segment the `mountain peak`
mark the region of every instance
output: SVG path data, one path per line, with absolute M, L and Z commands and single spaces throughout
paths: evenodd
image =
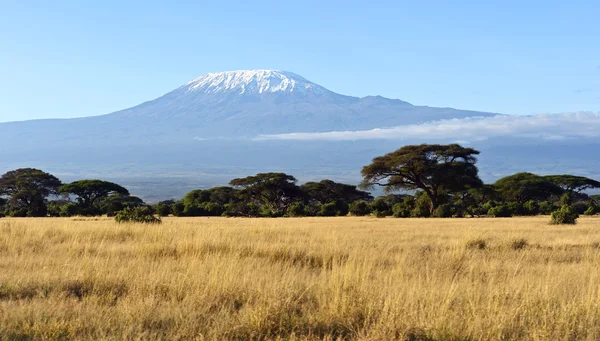
M 209 73 L 199 77 L 187 83 L 184 88 L 188 92 L 221 93 L 226 92 L 233 92 L 239 94 L 256 94 L 280 92 L 310 93 L 321 94 L 327 92 L 328 90 L 316 84 L 311 82 L 300 76 L 291 72 L 275 70 L 239 70 L 232 71 Z

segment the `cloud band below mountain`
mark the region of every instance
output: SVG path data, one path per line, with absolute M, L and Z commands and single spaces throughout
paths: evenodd
M 580 137 L 600 137 L 600 113 L 581 113 L 543 114 L 526 116 L 508 115 L 502 115 L 491 117 L 476 117 L 445 120 L 386 128 L 357 131 L 336 131 L 316 133 L 293 133 L 266 135 L 258 136 L 255 140 L 371 140 L 381 139 L 398 140 L 419 139 L 423 138 L 432 139 L 450 139 L 468 141 L 484 140 L 490 138 L 508 136 L 538 138 L 548 140 L 561 140 Z

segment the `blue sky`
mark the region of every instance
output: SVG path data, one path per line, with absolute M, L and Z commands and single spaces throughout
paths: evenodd
M 52 1 L 0 0 L 0 121 L 97 115 L 123 109 L 157 97 L 204 73 L 240 69 L 280 69 L 294 72 L 335 92 L 354 96 L 377 95 L 405 100 L 415 104 L 518 114 L 600 111 L 600 3 L 596 1 L 351 1 L 175 1 Z

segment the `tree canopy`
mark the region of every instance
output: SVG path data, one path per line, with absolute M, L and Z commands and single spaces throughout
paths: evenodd
M 361 191 L 357 189 L 357 186 L 334 182 L 334 181 L 326 179 L 319 182 L 308 182 L 300 186 L 300 188 L 308 198 L 316 201 L 321 204 L 323 204 L 338 200 L 348 205 L 353 202 L 359 200 L 370 200 L 374 198 L 367 192 Z
M 408 145 L 386 155 L 374 158 L 371 164 L 364 167 L 361 172 L 364 179 L 362 187 L 367 188 L 377 185 L 384 187 L 387 192 L 398 190 L 413 190 L 420 189 L 424 191 L 431 201 L 430 208 L 431 213 L 438 207 L 440 194 L 449 193 L 482 186 L 482 182 L 479 178 L 475 155 L 479 154 L 478 150 L 463 147 L 457 144 L 444 145 L 434 144 L 423 144 L 421 145 Z
M 548 179 L 544 177 L 535 174 L 524 172 L 513 174 L 514 175 L 507 176 L 496 181 L 494 185 L 504 200 L 511 202 L 524 203 L 530 200 L 547 200 L 552 196 L 559 196 L 563 193 L 563 189 Z
M 291 204 L 293 200 L 301 196 L 301 191 L 296 184 L 297 180 L 293 176 L 282 173 L 260 173 L 254 176 L 250 176 L 243 178 L 237 178 L 230 181 L 230 185 L 241 190 L 239 193 L 247 202 L 254 202 L 258 204 L 262 203 L 270 212 L 275 213 L 284 211 L 287 206 Z
M 59 192 L 63 194 L 69 194 L 76 195 L 78 201 L 82 208 L 86 209 L 92 207 L 100 200 L 114 194 L 118 194 L 126 196 L 129 195 L 129 191 L 125 188 L 117 184 L 111 182 L 99 180 L 80 180 L 64 185 L 59 188 Z
M 54 176 L 38 169 L 30 168 L 22 168 L 5 173 L 0 179 L 0 195 L 9 196 L 9 214 L 19 216 L 25 216 L 38 217 L 47 215 L 47 208 L 45 200 L 48 196 L 58 194 L 58 189 L 61 185 L 60 180 Z

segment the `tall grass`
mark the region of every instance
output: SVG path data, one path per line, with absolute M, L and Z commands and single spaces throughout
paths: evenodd
M 247 219 L 206 218 L 166 218 L 161 225 L 119 225 L 108 219 L 0 219 L 0 339 L 15 340 L 42 339 L 169 340 L 446 340 L 600 340 L 600 217 L 583 217 L 574 227 L 550 226 L 546 217 L 502 219 L 393 219 L 351 218 Z

